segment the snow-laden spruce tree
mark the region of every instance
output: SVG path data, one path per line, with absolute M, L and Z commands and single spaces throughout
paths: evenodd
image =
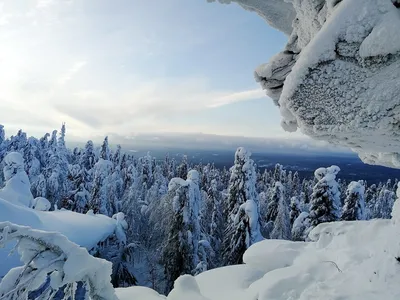
M 213 205 L 212 208 L 211 222 L 210 227 L 210 232 L 211 246 L 215 254 L 214 265 L 220 265 L 221 254 L 221 250 L 223 238 L 224 228 L 225 227 L 223 209 L 223 201 L 221 192 L 218 190 L 217 185 L 218 184 L 216 179 L 211 180 L 211 185 L 208 191 L 208 196 Z
M 84 167 L 87 170 L 91 170 L 94 166 L 96 162 L 96 154 L 95 154 L 93 142 L 90 139 L 86 144 L 81 157 L 80 160 L 80 165 Z
M 309 213 L 305 212 L 302 212 L 296 219 L 293 224 L 292 228 L 291 235 L 293 241 L 305 241 L 308 236 L 308 235 L 312 228 L 310 221 Z
M 292 183 L 292 196 L 296 196 L 300 195 L 301 191 L 301 184 L 299 175 L 297 171 L 296 171 L 293 176 Z
M 181 178 L 186 180 L 189 168 L 187 155 L 183 155 L 182 159 L 178 167 L 177 168 L 177 177 Z
M 274 222 L 277 216 L 278 212 L 279 203 L 283 198 L 284 200 L 285 196 L 284 187 L 280 181 L 276 181 L 274 185 L 274 189 L 272 190 L 271 197 L 268 203 L 266 221 L 269 222 Z
M 374 211 L 376 203 L 377 198 L 379 193 L 378 194 L 378 189 L 376 185 L 377 184 L 373 184 L 367 188 L 365 193 L 366 213 L 366 219 L 368 220 L 373 218 Z
M 41 172 L 41 164 L 39 160 L 40 156 L 39 141 L 36 139 L 32 137 L 31 136 L 28 140 L 26 147 L 27 147 L 24 153 L 25 168 L 28 172 L 28 176 L 32 186 L 34 186 Z
M 239 264 L 243 262 L 242 257 L 245 251 L 253 244 L 261 240 L 262 238 L 260 231 L 258 199 L 255 186 L 256 184 L 256 175 L 254 163 L 250 157 L 251 153 L 244 148 L 240 147 L 235 154 L 235 163 L 231 170 L 231 174 L 228 191 L 227 208 L 226 214 L 228 218 L 227 223 L 227 227 L 225 231 L 223 245 L 223 260 L 225 265 Z
M 169 223 L 169 232 L 162 255 L 162 260 L 164 267 L 166 282 L 165 288 L 167 293 L 172 290 L 174 282 L 180 275 L 187 274 L 192 274 L 197 268 L 199 263 L 198 250 L 200 234 L 199 213 L 200 204 L 199 175 L 197 171 L 191 170 L 187 175 L 187 181 L 180 178 L 174 178 L 170 180 L 168 196 L 166 200 L 171 203 L 173 210 L 173 214 Z
M 94 165 L 94 181 L 91 196 L 90 208 L 96 213 L 112 216 L 114 212 L 112 206 L 110 202 L 110 178 L 112 167 L 112 162 L 107 160 L 101 159 Z
M 63 200 L 67 198 L 67 181 L 66 181 L 68 174 L 68 151 L 65 145 L 65 124 L 63 124 L 58 141 L 57 138 L 57 130 L 53 131 L 50 139 L 48 145 L 45 158 L 45 163 L 46 167 L 45 172 L 47 191 L 47 196 L 49 201 L 54 205 L 60 207 Z
M 2 145 L 5 140 L 5 134 L 4 125 L 0 124 L 0 146 Z
M 364 185 L 359 182 L 352 181 L 349 185 L 346 193 L 346 197 L 342 212 L 341 220 L 347 221 L 358 220 L 366 220 L 365 206 L 364 195 L 365 189 Z
M 299 199 L 301 197 L 299 196 L 294 196 L 291 198 L 290 207 L 290 222 L 293 226 L 294 221 L 295 221 L 302 211 L 301 203 Z
M 396 191 L 396 200 L 394 203 L 391 214 L 393 222 L 398 226 L 400 222 L 400 183 L 398 183 Z
M 100 149 L 100 158 L 104 160 L 110 161 L 111 157 L 111 151 L 109 147 L 108 136 L 106 136 Z
M 134 274 L 134 265 L 133 256 L 135 245 L 127 243 L 127 238 L 124 232 L 128 229 L 128 225 L 125 219 L 125 216 L 121 211 L 111 217 L 116 221 L 116 228 L 114 234 L 109 236 L 107 240 L 99 243 L 92 254 L 97 257 L 104 259 L 112 263 L 112 267 L 111 282 L 114 287 L 129 287 L 137 284 L 137 280 Z
M 278 204 L 277 214 L 274 222 L 274 226 L 270 236 L 273 239 L 279 239 L 290 240 L 291 238 L 291 228 L 290 217 L 288 208 L 287 203 L 284 197 L 280 197 Z
M 31 187 L 29 179 L 24 169 L 24 163 L 23 158 L 21 154 L 17 152 L 11 152 L 6 155 L 3 161 L 4 166 L 3 171 L 6 184 L 4 188 L 0 190 L 0 197 L 17 205 L 31 207 L 34 199 L 30 189 Z
M 331 222 L 337 220 L 340 216 L 340 194 L 339 190 L 338 185 L 335 179 L 337 174 L 341 170 L 336 166 L 332 166 L 327 168 L 320 168 L 316 170 L 314 174 L 316 179 L 319 181 L 317 183 L 314 187 L 313 192 L 311 198 L 310 215 L 309 215 L 312 226 L 316 226 L 321 223 L 327 222 Z
M 384 184 L 378 195 L 378 197 L 375 204 L 373 218 L 377 218 L 390 219 L 392 209 L 395 199 L 395 193 L 386 186 L 388 185 Z

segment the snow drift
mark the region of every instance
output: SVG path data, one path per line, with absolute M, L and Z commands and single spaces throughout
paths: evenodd
M 395 258 L 399 255 L 398 238 L 398 230 L 389 219 L 368 221 L 340 222 L 320 224 L 310 234 L 311 242 L 295 242 L 279 240 L 266 240 L 253 245 L 244 255 L 245 265 L 231 266 L 208 271 L 195 277 L 186 275 L 177 280 L 174 290 L 166 298 L 148 289 L 140 288 L 117 289 L 117 296 L 123 300 L 135 299 L 135 295 L 143 300 L 154 300 L 158 299 L 179 300 L 195 299 L 202 300 L 219 300 L 223 299 L 236 300 L 281 300 L 340 299 L 365 300 L 388 299 L 399 299 L 400 291 L 398 280 L 400 273 L 400 265 Z
M 261 65 L 255 72 L 256 79 L 280 108 L 283 129 L 290 131 L 300 130 L 307 135 L 313 138 L 348 147 L 356 151 L 364 162 L 400 168 L 399 139 L 398 135 L 400 108 L 400 87 L 398 80 L 400 73 L 400 36 L 397 31 L 400 26 L 399 0 L 231 0 L 218 0 L 222 3 L 236 2 L 248 10 L 255 11 L 272 26 L 287 34 L 289 38 L 284 50 L 272 58 L 269 63 Z
M 20 225 L 28 226 L 34 229 L 50 232 L 58 232 L 64 235 L 71 241 L 89 250 L 96 246 L 98 242 L 103 241 L 113 234 L 116 229 L 117 220 L 101 215 L 89 215 L 81 214 L 65 210 L 51 211 L 51 212 L 35 210 L 29 208 L 14 204 L 0 198 L 0 222 L 6 221 Z M 5 275 L 11 268 L 20 265 L 19 258 L 17 255 L 7 256 L 10 248 L 0 249 L 0 277 Z

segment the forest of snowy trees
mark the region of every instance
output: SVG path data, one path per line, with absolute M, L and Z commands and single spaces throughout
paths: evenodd
M 230 170 L 216 168 L 212 163 L 192 165 L 185 155 L 178 160 L 167 155 L 163 161 L 158 161 L 149 154 L 140 158 L 123 151 L 120 146 L 110 147 L 107 136 L 98 148 L 89 140 L 83 148 L 68 149 L 65 142 L 66 128 L 45 135 L 40 139 L 29 137 L 21 130 L 6 140 L 4 129 L 0 124 L 0 152 L 1 170 L 6 166 L 5 157 L 9 152 L 18 152 L 22 155 L 34 198 L 42 197 L 49 200 L 51 206 L 43 208 L 53 210 L 66 209 L 81 213 L 96 213 L 114 217 L 123 212 L 127 239 L 122 250 L 120 244 L 109 241 L 100 247 L 95 255 L 114 262 L 113 286 L 145 285 L 166 294 L 172 289 L 174 281 L 182 274 L 197 274 L 213 268 L 241 263 L 244 252 L 253 244 L 265 239 L 306 240 L 309 232 L 320 223 L 344 220 L 360 220 L 378 218 L 390 218 L 398 180 L 369 185 L 364 180 L 347 182 L 340 179 L 340 167 L 334 166 L 316 169 L 314 178 L 300 178 L 297 172 L 288 171 L 278 164 L 273 168 L 260 172 L 246 149 L 238 148 L 233 158 Z M 0 175 L 0 189 L 6 184 L 8 177 Z M 34 203 L 25 204 L 32 207 Z

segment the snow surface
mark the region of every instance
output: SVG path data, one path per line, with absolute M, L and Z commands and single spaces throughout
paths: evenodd
M 185 300 L 189 299 L 208 300 L 219 300 L 223 299 L 236 300 L 312 300 L 329 299 L 336 300 L 349 299 L 353 300 L 400 299 L 400 288 L 398 284 L 398 279 L 400 275 L 400 265 L 395 258 L 400 254 L 398 230 L 391 220 L 373 220 L 371 221 L 337 222 L 320 224 L 310 232 L 310 242 L 297 242 L 278 240 L 265 240 L 254 245 L 248 249 L 244 256 L 245 265 L 232 266 L 211 270 L 194 277 L 187 275 L 178 279 L 175 288 L 167 298 L 169 300 Z M 134 287 L 127 290 L 116 290 L 121 300 L 131 300 L 138 294 L 142 300 L 159 300 L 165 298 L 150 290 Z
M 72 212 L 67 210 L 47 211 L 41 211 L 13 204 L 0 198 L 0 222 L 8 221 L 15 224 L 27 226 L 35 229 L 52 232 L 58 232 L 64 235 L 71 241 L 89 250 L 96 246 L 99 241 L 103 241 L 112 234 L 116 229 L 117 220 L 101 215 L 88 215 Z M 20 265 L 19 259 L 18 255 L 13 255 L 7 258 L 10 248 L 0 249 L 0 277 L 5 275 L 10 268 Z

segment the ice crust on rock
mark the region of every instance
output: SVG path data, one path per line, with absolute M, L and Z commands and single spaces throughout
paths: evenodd
M 218 0 L 222 3 L 235 2 L 249 10 L 255 11 L 271 25 L 289 35 L 287 44 L 283 50 L 255 70 L 255 78 L 279 107 L 282 118 L 281 126 L 288 131 L 295 131 L 299 129 L 305 134 L 315 139 L 327 141 L 333 144 L 348 147 L 357 152 L 364 162 L 400 168 L 400 157 L 399 153 L 400 139 L 398 134 L 400 109 L 400 37 L 398 30 L 400 23 L 400 6 L 397 0 L 259 0 Z M 290 24 L 291 29 L 287 29 L 282 23 Z

